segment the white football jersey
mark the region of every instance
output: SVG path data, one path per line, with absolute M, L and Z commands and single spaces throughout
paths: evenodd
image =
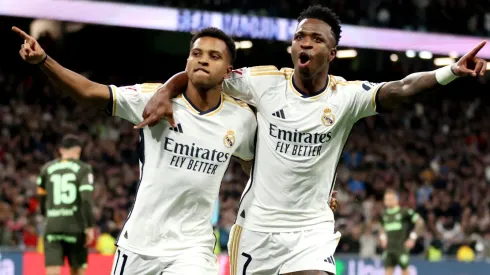
M 116 244 L 127 250 L 143 255 L 156 256 L 173 255 L 179 251 L 187 248 L 202 249 L 208 252 L 214 249 L 215 239 L 211 222 L 222 179 L 232 156 L 251 161 L 254 156 L 254 141 L 257 124 L 255 116 L 248 105 L 222 93 L 220 104 L 213 109 L 202 113 L 183 95 L 173 100 L 173 108 L 176 127 L 172 127 L 166 120 L 151 128 L 147 127 L 141 130 L 140 145 L 140 179 L 134 204 Z M 144 107 L 161 84 L 141 84 L 123 87 L 110 86 L 112 101 L 112 115 L 125 119 L 135 124 L 141 123 Z
M 255 161 L 249 182 L 243 194 L 237 218 L 237 223 L 248 230 L 266 232 L 285 232 L 314 227 L 326 226 L 326 222 L 334 219 L 329 203 L 334 184 L 337 164 L 354 123 L 364 117 L 376 114 L 375 94 L 381 85 L 358 81 L 348 82 L 340 77 L 330 75 L 326 87 L 313 96 L 305 96 L 296 88 L 293 79 L 293 69 L 278 70 L 273 66 L 262 66 L 235 70 L 223 85 L 224 92 L 257 107 L 258 128 Z

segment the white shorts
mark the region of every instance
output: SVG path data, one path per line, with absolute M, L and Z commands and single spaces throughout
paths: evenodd
M 318 270 L 336 274 L 335 261 L 333 256 L 341 236 L 340 232 L 334 232 L 333 223 L 326 228 L 306 230 L 295 232 L 270 233 L 249 231 L 236 224 L 231 229 L 228 247 L 230 258 L 230 275 L 237 275 L 248 274 L 259 275 L 283 274 L 300 271 Z
M 164 257 L 148 256 L 137 254 L 120 247 L 119 246 L 114 256 L 113 266 L 110 275 L 187 275 L 191 274 L 200 275 L 219 275 L 219 266 L 217 261 L 217 257 L 213 254 L 208 254 L 200 252 L 183 252 L 182 254 L 172 257 Z

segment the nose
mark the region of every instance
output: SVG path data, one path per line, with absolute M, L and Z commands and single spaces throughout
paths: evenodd
M 207 60 L 203 59 L 199 60 L 198 63 L 202 66 L 208 66 L 209 64 L 209 62 Z
M 305 38 L 301 40 L 301 44 L 300 45 L 303 50 L 312 49 L 313 47 L 312 42 L 311 44 L 311 39 L 309 37 L 305 37 Z

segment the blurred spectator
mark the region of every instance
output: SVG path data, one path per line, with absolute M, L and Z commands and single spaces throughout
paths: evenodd
M 11 211 L 10 206 L 6 203 L 0 201 L 0 246 L 11 246 L 15 244 L 14 241 L 13 236 L 14 238 L 13 231 L 9 228 L 8 224 L 9 222 L 9 218 Z

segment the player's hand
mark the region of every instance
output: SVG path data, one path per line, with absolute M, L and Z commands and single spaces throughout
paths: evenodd
M 479 76 L 477 75 L 484 76 L 487 66 L 487 62 L 483 59 L 476 57 L 479 51 L 486 45 L 486 41 L 483 41 L 479 44 L 472 50 L 459 59 L 457 63 L 453 64 L 451 68 L 454 74 L 458 76 L 466 76 L 470 75 L 474 77 Z
M 404 245 L 407 250 L 411 250 L 414 246 L 415 244 L 415 240 L 411 239 L 407 239 L 409 240 L 406 240 Z
M 95 238 L 95 229 L 93 228 L 87 228 L 85 231 L 86 238 L 85 243 L 85 247 L 88 247 L 94 242 Z
M 334 213 L 335 213 L 338 207 L 338 200 L 336 199 L 337 191 L 333 191 L 332 194 L 332 196 L 330 202 L 330 207 Z
M 140 129 L 146 126 L 152 127 L 156 125 L 162 118 L 166 118 L 169 122 L 172 127 L 176 126 L 173 116 L 173 111 L 172 104 L 169 92 L 165 90 L 165 88 L 161 86 L 146 105 L 144 109 L 143 116 L 143 121 L 139 124 L 133 128 Z
M 38 64 L 45 60 L 46 56 L 45 52 L 39 44 L 34 38 L 30 36 L 22 30 L 16 27 L 12 27 L 12 31 L 16 33 L 22 38 L 24 39 L 24 43 L 21 46 L 19 53 L 22 59 L 27 62 L 31 64 Z

